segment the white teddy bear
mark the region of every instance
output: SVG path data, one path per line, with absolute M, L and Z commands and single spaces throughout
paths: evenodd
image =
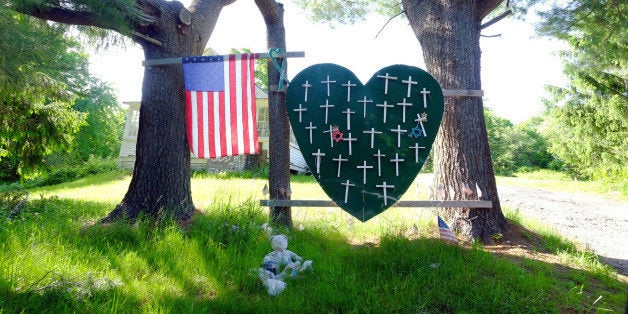
M 271 244 L 273 251 L 267 254 L 263 259 L 262 264 L 258 272 L 259 277 L 263 284 L 267 289 L 269 294 L 275 296 L 282 292 L 285 288 L 286 284 L 283 279 L 294 276 L 299 273 L 312 269 L 312 260 L 303 261 L 303 258 L 299 256 L 295 253 L 287 249 L 288 244 L 288 240 L 285 235 L 281 234 L 270 237 Z

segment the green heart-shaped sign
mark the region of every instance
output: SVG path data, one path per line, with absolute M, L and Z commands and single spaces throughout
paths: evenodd
M 426 72 L 418 68 L 404 65 L 392 65 L 379 70 L 364 86 L 349 69 L 333 64 L 317 64 L 304 69 L 290 83 L 287 93 L 287 108 L 292 128 L 302 153 L 312 173 L 327 195 L 341 208 L 362 221 L 370 219 L 394 204 L 409 187 L 425 162 L 435 138 L 443 115 L 444 104 L 442 91 L 437 81 Z

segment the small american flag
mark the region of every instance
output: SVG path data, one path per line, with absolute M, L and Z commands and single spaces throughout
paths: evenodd
M 252 53 L 239 55 L 190 57 L 183 58 L 183 70 L 185 87 L 188 140 L 191 152 L 198 158 L 211 158 L 259 153 L 259 149 L 256 118 L 256 108 L 254 66 L 255 57 Z
M 441 217 L 438 214 L 438 223 L 440 238 L 445 241 L 453 243 L 458 243 L 458 241 L 451 230 Z

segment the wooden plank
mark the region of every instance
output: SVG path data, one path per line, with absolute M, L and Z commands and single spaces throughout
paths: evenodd
M 443 96 L 446 97 L 483 97 L 484 95 L 484 91 L 482 90 L 443 90 Z
M 144 60 L 142 63 L 143 66 L 157 66 L 178 64 L 182 64 L 182 57 L 176 58 L 170 58 L 160 59 Z M 294 52 L 285 52 L 276 54 L 276 58 L 286 58 L 305 57 L 305 51 L 296 51 Z M 270 58 L 269 53 L 255 53 L 257 59 L 266 59 Z
M 405 208 L 424 207 L 469 208 L 485 208 L 487 209 L 492 208 L 492 202 L 487 200 L 445 200 L 441 201 L 435 200 L 423 200 L 419 201 L 400 201 L 391 206 L 394 207 L 401 207 Z M 329 200 L 260 200 L 260 206 L 293 207 L 339 207 L 333 201 Z

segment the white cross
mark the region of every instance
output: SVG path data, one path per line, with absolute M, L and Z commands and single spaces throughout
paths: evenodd
M 305 88 L 305 96 L 304 101 L 307 102 L 308 100 L 308 89 L 313 86 L 312 85 L 308 83 L 310 82 L 306 80 L 306 82 L 301 86 Z
M 423 135 L 424 137 L 428 137 L 427 136 L 424 125 L 423 126 L 423 121 L 427 121 L 427 118 L 422 118 L 420 114 L 417 114 L 417 119 L 413 120 L 416 121 L 419 126 L 420 124 L 421 130 L 422 128 Z
M 312 144 L 312 131 L 315 129 L 317 129 L 317 127 L 312 125 L 312 122 L 311 122 L 308 124 L 310 125 L 304 128 L 309 130 L 309 136 L 310 144 Z
M 377 154 L 374 154 L 374 157 L 377 157 L 378 163 L 378 176 L 382 177 L 381 176 L 381 157 L 385 157 L 387 155 L 381 154 L 381 153 L 379 149 L 378 148 Z
M 342 86 L 347 87 L 347 102 L 351 101 L 350 100 L 350 93 L 351 87 L 355 87 L 357 85 L 355 84 L 351 84 L 351 82 L 349 79 L 346 84 L 342 84 Z
M 325 105 L 321 105 L 318 107 L 325 108 L 325 124 L 329 123 L 328 122 L 328 109 L 334 107 L 334 105 L 329 105 L 329 101 L 327 98 L 326 101 Z
M 371 130 L 369 131 L 362 131 L 362 133 L 371 134 L 371 148 L 373 148 L 373 144 L 375 144 L 375 134 L 381 134 L 383 133 L 379 131 L 375 131 L 375 128 L 371 128 Z
M 364 170 L 363 171 L 363 184 L 366 184 L 366 173 L 367 169 L 371 169 L 374 167 L 372 166 L 368 166 L 366 163 L 366 161 L 363 161 L 363 165 L 359 165 L 355 168 L 360 169 Z
M 302 108 L 302 104 L 299 104 L 299 108 L 295 109 L 292 110 L 299 113 L 299 123 L 303 122 L 302 121 L 302 113 L 303 111 L 307 111 L 307 108 Z
M 329 77 L 329 75 L 327 75 L 327 80 L 325 81 L 321 81 L 322 84 L 327 84 L 327 95 L 329 98 L 330 94 L 330 84 L 332 83 L 336 83 L 336 81 L 331 81 Z
M 333 147 L 334 140 L 333 133 L 338 128 L 331 125 L 329 126 L 329 130 L 325 131 L 322 132 L 325 133 L 329 133 L 330 135 L 330 146 Z
M 389 73 L 386 73 L 386 75 L 377 75 L 378 78 L 382 78 L 385 79 L 385 88 L 384 93 L 387 94 L 388 90 L 388 81 L 391 80 L 397 80 L 397 77 L 395 77 L 389 76 Z
M 415 85 L 419 83 L 416 81 L 412 81 L 412 77 L 410 76 L 409 75 L 408 80 L 402 80 L 402 83 L 404 83 L 408 85 L 407 88 L 407 97 L 410 97 L 411 91 L 412 84 L 413 85 Z
M 420 92 L 423 96 L 424 108 L 427 108 L 427 95 L 430 94 L 430 91 L 427 91 L 426 88 L 423 88 L 421 92 Z
M 316 157 L 316 173 L 319 174 L 320 172 L 320 167 L 321 157 L 325 156 L 325 153 L 321 153 L 319 148 L 316 153 L 312 153 L 312 155 Z
M 341 165 L 343 161 L 348 161 L 348 159 L 343 159 L 341 154 L 339 154 L 338 158 L 334 158 L 331 160 L 339 162 L 338 163 L 337 172 L 337 177 L 341 177 L 340 176 Z
M 386 123 L 387 117 L 387 108 L 391 107 L 395 107 L 392 105 L 388 105 L 386 100 L 385 100 L 383 104 L 376 104 L 377 107 L 383 107 L 384 111 L 384 113 L 383 122 Z
M 424 149 L 427 147 L 418 146 L 418 142 L 417 144 L 416 142 L 414 146 L 410 146 L 408 147 L 415 150 L 415 163 L 418 163 L 418 155 L 419 149 Z
M 363 100 L 359 100 L 357 101 L 363 103 L 363 118 L 367 117 L 366 116 L 366 104 L 369 103 L 373 102 L 373 100 L 367 100 L 366 95 L 365 97 L 364 95 Z
M 355 113 L 355 111 L 351 111 L 350 108 L 347 108 L 347 110 L 341 112 L 344 113 L 347 115 L 347 130 L 349 130 L 351 129 L 350 124 L 350 115 Z
M 345 195 L 344 202 L 346 205 L 348 198 L 348 194 L 350 185 L 351 186 L 355 186 L 355 184 L 351 184 L 349 180 L 347 178 L 346 182 L 342 182 L 341 184 L 345 186 Z
M 384 200 L 384 204 L 387 205 L 387 189 L 390 188 L 394 188 L 394 185 L 387 185 L 387 184 L 384 180 L 383 184 L 377 185 L 375 186 L 383 189 Z
M 396 176 L 399 176 L 399 163 L 404 161 L 404 159 L 399 159 L 398 154 L 397 152 L 395 155 L 395 158 L 390 160 L 390 161 L 395 163 L 396 172 Z
M 402 106 L 402 122 L 405 123 L 406 111 L 406 107 L 410 106 L 411 108 L 412 104 L 413 103 L 408 103 L 406 102 L 406 98 L 403 98 L 403 102 L 401 103 L 397 103 L 398 106 Z
M 345 138 L 343 138 L 344 141 L 348 141 L 349 143 L 349 155 L 352 155 L 352 143 L 353 141 L 357 141 L 357 138 L 352 138 L 352 136 L 350 132 L 349 131 L 349 136 Z
M 408 131 L 404 129 L 400 129 L 400 125 L 397 125 L 399 126 L 395 129 L 390 129 L 390 131 L 397 133 L 398 141 L 398 147 L 400 147 L 400 142 L 401 134 L 406 132 Z

